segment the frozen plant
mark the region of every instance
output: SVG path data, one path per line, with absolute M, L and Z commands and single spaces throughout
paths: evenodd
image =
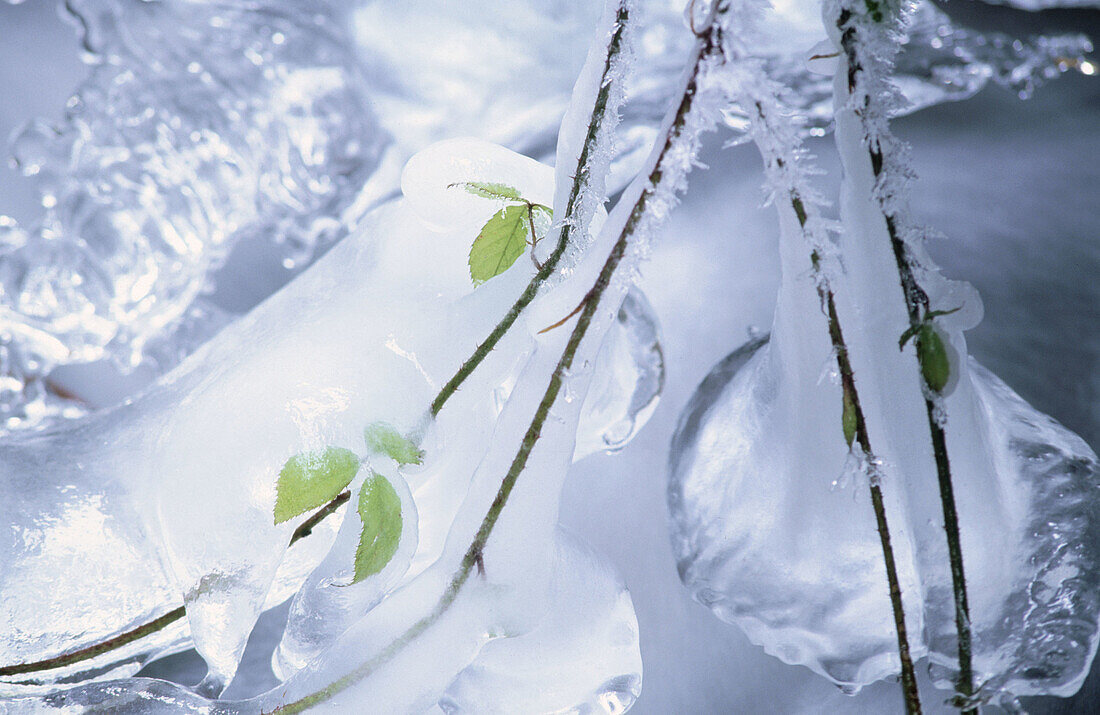
M 592 701 L 620 710 L 636 698 L 640 667 L 633 616 L 620 582 L 582 548 L 556 534 L 556 493 L 569 461 L 592 369 L 631 283 L 619 270 L 629 242 L 653 223 L 641 208 L 648 201 L 666 207 L 688 168 L 699 120 L 693 119 L 694 73 L 645 175 L 593 244 L 568 238 L 602 223 L 600 185 L 611 155 L 606 149 L 617 106 L 629 4 L 612 2 L 575 94 L 577 128 L 565 127 L 556 197 L 552 170 L 493 145 L 464 139 L 443 143 L 417 154 L 403 172 L 404 200 L 379 208 L 355 239 L 346 241 L 292 285 L 223 333 L 142 398 L 83 425 L 83 442 L 71 431 L 23 437 L 12 478 L 54 458 L 62 497 L 45 484 L 49 508 L 75 507 L 108 525 L 98 556 L 118 566 L 113 579 L 69 583 L 57 615 L 82 593 L 91 597 L 82 619 L 58 618 L 57 626 L 100 639 L 75 660 L 4 667 L 11 694 L 45 691 L 11 699 L 14 708 L 151 707 L 296 711 L 321 702 L 369 699 L 385 710 L 460 703 L 496 695 L 494 658 L 529 658 L 551 635 L 564 660 L 559 668 L 533 668 L 530 674 L 555 710 Z M 123 674 L 157 648 L 173 647 L 181 634 L 166 631 L 174 611 L 156 617 L 157 628 L 122 629 L 162 611 L 174 592 L 182 596 L 193 643 L 210 667 L 195 692 L 135 678 L 49 693 L 48 678 Z M 279 688 L 247 702 L 213 703 L 233 674 L 247 635 L 265 603 L 285 596 L 298 591 L 277 663 L 286 679 Z M 15 592 L 72 559 L 71 545 L 53 531 L 58 547 L 44 553 L 35 541 L 43 519 L 14 530 L 24 543 L 12 553 L 7 603 L 30 605 Z M 556 248 L 524 271 L 507 270 L 517 226 L 485 196 L 518 202 L 534 245 L 542 241 L 533 215 L 552 204 L 565 216 L 547 240 Z M 64 644 L 65 633 L 13 639 L 7 645 L 16 656 Z M 466 361 L 455 360 L 467 334 L 490 333 Z M 551 322 L 577 304 L 583 305 L 572 331 L 553 329 Z M 122 585 L 133 598 L 105 609 L 105 593 Z M 500 637 L 514 638 L 511 648 L 491 648 L 479 666 L 481 647 Z M 713 36 L 693 58 L 697 74 L 714 48 Z M 117 443 L 141 447 L 131 462 L 111 450 Z M 575 648 L 591 653 L 584 669 L 568 665 Z M 288 544 L 309 546 L 311 553 L 284 559 Z M 472 663 L 478 667 L 449 694 L 448 685 Z M 417 258 L 429 251 L 438 258 L 428 271 Z M 334 342 L 333 332 L 353 323 L 360 327 Z M 483 251 L 500 254 L 482 274 Z M 288 332 L 279 317 L 294 314 L 298 323 Z M 47 681 L 25 678 L 44 669 Z
M 954 689 L 956 707 L 970 713 L 988 699 L 1012 704 L 1018 694 L 1071 694 L 1080 687 L 1097 648 L 1099 607 L 1097 457 L 1080 439 L 1027 405 L 996 378 L 968 358 L 962 332 L 980 320 L 980 300 L 968 285 L 943 279 L 923 250 L 921 232 L 910 224 L 905 203 L 909 176 L 902 146 L 888 131 L 888 115 L 900 99 L 887 79 L 907 6 L 863 0 L 826 4 L 824 15 L 835 48 L 815 61 L 835 59 L 836 139 L 844 170 L 838 243 L 829 239 L 794 130 L 780 101 L 781 90 L 752 59 L 732 63 L 728 82 L 763 156 L 771 194 L 780 216 L 783 277 L 770 342 L 756 341 L 729 357 L 699 388 L 673 440 L 669 499 L 681 576 L 699 599 L 785 661 L 804 664 L 851 690 L 900 670 L 906 709 L 921 710 L 913 663 L 927 655 L 937 684 Z M 871 511 L 846 495 L 850 488 L 870 493 Z M 731 32 L 730 53 L 741 58 L 747 40 Z
M 267 254 L 289 266 L 299 265 L 356 226 L 368 210 L 396 193 L 401 168 L 410 156 L 438 139 L 469 134 L 548 160 L 600 5 L 589 0 L 484 0 L 476 7 L 437 0 L 261 0 L 243 6 L 182 0 L 74 0 L 64 5 L 80 32 L 82 58 L 92 68 L 56 121 L 36 120 L 19 133 L 13 148 L 20 167 L 41 194 L 43 218 L 25 225 L 0 216 L 0 289 L 0 428 L 44 427 L 59 418 L 78 418 L 95 406 L 72 399 L 49 378 L 55 367 L 101 360 L 125 372 L 143 362 L 147 372 L 165 372 L 237 316 L 202 296 L 239 242 L 267 242 Z M 991 80 L 1024 92 L 1070 66 L 1086 67 L 1087 38 L 1077 35 L 1019 39 L 1000 33 L 977 33 L 955 25 L 930 2 L 923 2 L 908 34 L 898 70 L 911 109 L 970 96 Z M 657 123 L 676 89 L 681 59 L 693 40 L 682 26 L 682 0 L 643 0 L 637 4 L 639 35 L 635 53 L 639 70 L 628 85 L 609 185 L 619 191 L 637 171 L 658 131 Z M 784 3 L 768 15 L 752 51 L 795 90 L 792 98 L 811 120 L 804 130 L 822 134 L 832 119 L 830 82 L 806 68 L 806 49 L 824 37 L 813 1 Z M 738 128 L 743 118 L 731 113 L 725 121 Z
M 634 2 L 609 0 L 557 136 L 556 170 L 482 139 L 454 139 L 428 145 L 403 164 L 400 199 L 379 203 L 323 260 L 131 402 L 61 429 L 11 438 L 0 459 L 12 535 L 1 582 L 11 633 L 1 640 L 4 705 L 17 711 L 297 712 L 317 707 L 410 711 L 625 710 L 642 684 L 637 624 L 625 585 L 606 562 L 558 526 L 558 497 L 569 463 L 594 450 L 623 445 L 651 410 L 664 374 L 654 324 L 632 283 L 657 228 L 673 209 L 698 152 L 700 134 L 720 122 L 748 130 L 761 150 L 783 229 L 784 282 L 771 339 L 738 352 L 701 390 L 678 437 L 672 497 L 683 575 L 699 597 L 787 661 L 804 663 L 850 689 L 901 670 L 907 708 L 920 711 L 913 661 L 929 656 L 965 711 L 987 698 L 1075 689 L 1096 648 L 1094 455 L 1082 444 L 964 357 L 961 330 L 978 318 L 976 295 L 940 280 L 906 228 L 899 151 L 888 132 L 888 62 L 899 43 L 894 6 L 827 7 L 827 30 L 837 46 L 810 61 L 836 64 L 837 138 L 846 167 L 839 246 L 831 236 L 798 141 L 822 123 L 794 124 L 785 105 L 807 109 L 808 90 L 781 99 L 777 53 L 754 49 L 758 5 L 730 0 L 688 3 L 688 65 L 646 97 L 673 98 L 657 129 L 639 123 L 654 147 L 616 164 L 639 170 L 609 214 L 602 207 L 617 181 L 613 138 L 620 113 L 630 114 L 625 77 L 640 28 Z M 290 598 L 289 617 L 272 661 L 281 685 L 245 701 L 223 699 L 259 613 Z M 193 688 L 131 675 L 148 659 L 193 645 L 206 662 L 208 675 Z M 871 501 L 827 490 L 842 470 Z

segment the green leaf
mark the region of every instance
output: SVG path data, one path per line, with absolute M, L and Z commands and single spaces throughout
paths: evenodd
M 392 426 L 386 422 L 375 422 L 367 427 L 364 431 L 364 435 L 368 448 L 371 453 L 387 455 L 399 464 L 422 464 L 424 454 L 415 443 L 403 436 Z
M 277 484 L 277 496 L 274 508 L 274 523 L 279 524 L 327 503 L 333 499 L 352 481 L 360 466 L 359 457 L 351 450 L 335 447 L 328 447 L 323 450 L 300 453 L 289 458 L 280 472 Z
M 502 273 L 513 265 L 526 249 L 530 228 L 528 217 L 528 209 L 526 205 L 512 205 L 495 214 L 484 226 L 472 245 L 469 257 L 470 274 L 475 285 L 482 283 Z
M 943 310 L 933 310 L 928 312 L 925 317 L 925 321 L 928 321 L 937 317 L 951 315 L 962 310 L 962 305 L 953 309 Z
M 470 194 L 484 198 L 504 200 L 508 200 L 523 201 L 517 188 L 502 183 L 486 182 L 460 182 L 449 186 L 460 186 L 466 190 Z
M 352 584 L 381 571 L 390 562 L 397 550 L 402 530 L 401 500 L 394 488 L 386 478 L 372 471 L 364 482 L 360 490 L 358 508 L 363 527 L 355 557 L 355 570 Z
M 851 446 L 855 437 L 857 429 L 857 416 L 854 399 L 847 386 L 843 389 L 842 402 L 843 400 L 842 420 L 842 427 L 844 436 L 848 445 Z
M 950 374 L 950 362 L 947 350 L 942 338 L 932 325 L 926 323 L 921 328 L 917 336 L 916 348 L 923 378 L 930 389 L 938 393 L 943 391 L 949 382 Z

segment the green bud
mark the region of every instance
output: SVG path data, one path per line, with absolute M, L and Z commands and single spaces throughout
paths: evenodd
M 849 447 L 852 445 L 856 434 L 857 426 L 857 415 L 854 401 L 849 389 L 846 386 L 843 391 L 843 397 L 842 426 L 845 439 Z
M 951 374 L 950 362 L 947 349 L 941 336 L 930 323 L 922 325 L 917 335 L 916 348 L 923 378 L 928 387 L 937 393 L 942 392 L 947 385 Z

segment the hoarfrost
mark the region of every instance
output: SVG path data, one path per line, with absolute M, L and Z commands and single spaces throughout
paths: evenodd
M 1083 441 L 1029 406 L 994 376 L 968 359 L 962 332 L 981 319 L 981 303 L 970 286 L 941 278 L 920 244 L 921 230 L 907 227 L 907 168 L 887 125 L 887 109 L 894 98 L 885 75 L 893 49 L 883 29 L 860 16 L 864 4 L 855 3 L 851 25 L 833 39 L 857 69 L 837 68 L 837 141 L 845 171 L 841 197 L 843 270 L 829 273 L 874 454 L 851 459 L 842 386 L 819 378 L 822 363 L 835 358 L 810 255 L 797 220 L 778 198 L 795 185 L 791 175 L 776 171 L 776 157 L 791 161 L 795 147 L 773 152 L 783 133 L 770 131 L 761 143 L 780 209 L 782 280 L 771 341 L 754 340 L 720 363 L 702 383 L 682 416 L 671 450 L 669 500 L 679 572 L 695 597 L 784 661 L 805 665 L 850 690 L 898 671 L 897 641 L 874 518 L 864 499 L 852 497 L 877 482 L 885 498 L 913 659 L 928 655 L 939 685 L 954 689 L 958 668 L 956 602 L 931 429 L 945 431 L 965 565 L 974 672 L 980 699 L 1027 694 L 1072 694 L 1080 686 L 1096 651 L 1100 613 L 1097 540 L 1100 512 L 1097 456 Z M 899 339 L 913 326 L 906 304 L 920 303 L 944 344 L 952 378 L 933 390 L 910 345 L 899 351 Z M 855 467 L 864 477 L 837 490 L 832 483 Z M 836 22 L 836 4 L 826 11 L 827 24 Z M 753 74 L 741 86 L 760 91 Z

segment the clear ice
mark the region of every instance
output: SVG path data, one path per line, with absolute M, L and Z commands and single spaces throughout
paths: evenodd
M 424 433 L 427 462 L 394 475 L 408 520 L 400 551 L 381 573 L 353 586 L 347 583 L 359 529 L 357 516 L 327 518 L 283 557 L 294 524 L 272 525 L 275 476 L 289 454 L 333 444 L 362 451 L 362 426 L 384 419 L 406 432 L 416 429 L 435 390 L 504 311 L 534 270 L 527 261 L 475 290 L 465 270 L 468 245 L 496 206 L 447 186 L 459 180 L 503 180 L 533 200 L 551 203 L 554 172 L 538 163 L 482 141 L 456 140 L 428 149 L 412 160 L 403 180 L 406 199 L 379 207 L 356 232 L 290 285 L 222 332 L 152 389 L 127 404 L 58 431 L 14 435 L 3 453 L 6 500 L 2 508 L 13 542 L 4 550 L 2 618 L 17 627 L 3 642 L 3 664 L 41 659 L 68 645 L 100 641 L 185 602 L 192 641 L 211 667 L 206 684 L 214 694 L 231 678 L 245 640 L 260 610 L 295 593 L 286 634 L 274 658 L 285 685 L 260 704 L 216 705 L 245 711 L 305 690 L 401 633 L 394 628 L 415 623 L 457 562 L 510 457 L 567 331 L 536 335 L 548 315 L 579 295 L 592 271 L 580 268 L 545 297 L 548 304 L 506 338 Z M 368 686 L 401 708 L 441 702 L 448 711 L 507 710 L 535 682 L 552 710 L 606 703 L 605 710 L 622 711 L 638 694 L 640 675 L 636 620 L 623 585 L 590 549 L 556 533 L 556 487 L 573 457 L 572 441 L 582 412 L 582 399 L 564 399 L 530 465 L 485 553 L 485 582 L 474 580 L 440 623 L 415 642 L 467 643 L 407 687 Z M 150 688 L 153 703 L 193 703 L 196 712 L 215 706 L 180 689 L 139 679 L 78 688 L 46 699 L 11 700 L 17 710 L 103 700 L 124 711 L 126 698 Z M 184 645 L 187 631 L 178 623 L 117 652 L 66 669 L 63 674 L 104 677 L 131 674 L 149 654 Z M 623 377 L 611 367 L 576 370 L 567 388 L 583 396 L 587 380 L 603 380 L 602 397 L 651 407 L 655 378 L 642 379 L 644 396 L 614 394 Z M 656 337 L 639 297 L 600 321 L 602 331 L 621 326 L 609 349 L 630 351 L 632 333 Z M 618 426 L 601 403 L 593 439 Z M 351 649 L 355 656 L 327 656 L 319 676 L 317 655 L 327 648 Z M 15 675 L 4 688 L 9 696 L 36 688 Z M 590 340 L 582 364 L 597 365 L 599 339 Z M 492 385 L 513 384 L 503 403 Z M 371 681 L 402 676 L 396 665 Z
M 874 454 L 846 444 L 842 388 L 812 254 L 788 197 L 799 150 L 773 134 L 755 134 L 763 154 L 786 160 L 768 177 L 780 215 L 781 286 L 770 339 L 752 340 L 714 367 L 683 412 L 671 446 L 669 493 L 673 545 L 681 578 L 695 597 L 775 657 L 808 667 L 850 691 L 899 671 L 898 647 L 878 532 L 868 495 L 871 483 L 882 486 L 913 658 L 929 657 L 938 686 L 952 688 L 957 667 L 955 602 L 929 420 L 944 428 L 961 529 L 976 682 L 984 700 L 1035 694 L 1070 695 L 1080 688 L 1095 654 L 1100 630 L 1100 474 L 1096 454 L 1081 439 L 1027 404 L 999 379 L 967 357 L 964 333 L 981 319 L 981 301 L 969 285 L 941 278 L 913 230 L 904 226 L 905 169 L 883 117 L 873 113 L 883 98 L 870 90 L 848 102 L 849 75 L 845 65 L 837 69 L 836 139 L 842 162 L 840 261 L 822 260 L 837 306 Z M 892 216 L 932 309 L 946 312 L 934 320 L 950 361 L 951 381 L 931 400 L 931 416 L 912 343 L 899 351 L 899 339 L 910 325 L 884 210 Z M 883 48 L 861 46 L 864 76 L 879 77 L 871 59 Z M 886 155 L 882 177 L 873 169 L 868 146 L 881 146 Z
M 287 266 L 302 262 L 363 219 L 364 212 L 395 192 L 401 167 L 410 155 L 433 141 L 460 135 L 476 136 L 548 159 L 600 4 L 579 0 L 551 3 L 496 0 L 473 7 L 431 0 L 368 3 L 270 0 L 236 9 L 217 4 L 78 0 L 65 6 L 79 22 L 83 53 L 92 69 L 57 123 L 33 122 L 17 138 L 14 149 L 19 165 L 40 187 L 45 214 L 29 227 L 0 216 L 0 335 L 0 415 L 4 428 L 44 425 L 56 418 L 80 417 L 88 408 L 52 390 L 46 378 L 55 366 L 111 358 L 125 371 L 144 360 L 163 373 L 225 324 L 195 299 L 212 286 L 213 274 L 241 238 L 266 235 Z M 1019 40 L 998 33 L 980 34 L 954 25 L 930 3 L 923 3 L 898 67 L 909 110 L 971 95 L 990 80 L 1028 91 L 1037 83 L 1077 64 L 1091 47 L 1083 35 Z M 691 45 L 679 0 L 639 1 L 638 72 L 628 91 L 609 187 L 621 189 L 644 159 L 680 73 L 679 59 Z M 818 134 L 829 122 L 828 80 L 806 67 L 814 43 L 823 40 L 814 2 L 779 3 L 755 48 L 792 87 Z M 736 129 L 744 119 L 732 111 L 726 120 Z

